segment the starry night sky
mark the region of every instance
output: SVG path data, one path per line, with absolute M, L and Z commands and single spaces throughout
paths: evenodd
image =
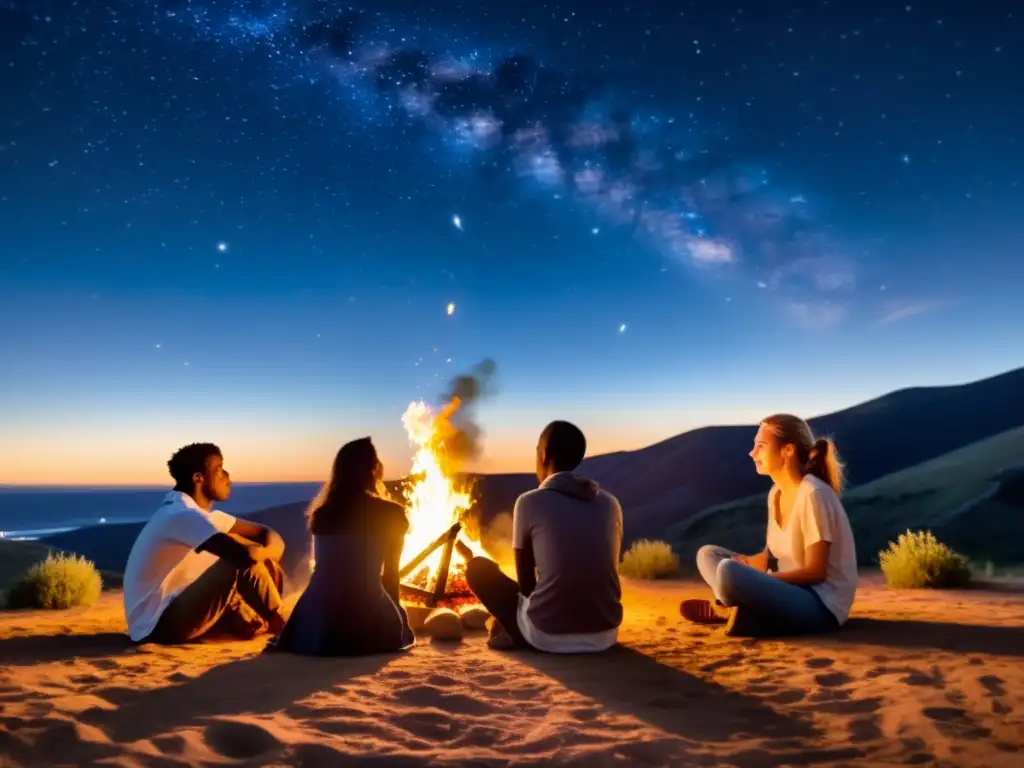
M 498 391 L 479 410 L 488 445 L 480 470 L 529 469 L 536 432 L 551 418 L 572 418 L 589 434 L 592 452 L 638 447 L 698 425 L 754 421 L 767 412 L 792 410 L 808 417 L 904 386 L 960 382 L 1007 370 L 1024 359 L 1024 101 L 1024 14 L 1003 3 L 925 2 L 529 2 L 379 0 L 364 7 L 317 0 L 0 0 L 0 483 L 163 483 L 168 453 L 193 439 L 219 442 L 238 480 L 320 479 L 342 441 L 372 433 L 393 475 L 409 466 L 401 415 L 411 399 L 435 401 L 450 377 L 488 356 L 498 362 Z

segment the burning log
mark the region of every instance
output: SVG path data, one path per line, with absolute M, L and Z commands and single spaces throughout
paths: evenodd
M 452 554 L 456 550 L 462 558 L 468 560 L 474 555 L 466 544 L 457 540 L 461 529 L 461 523 L 455 523 L 443 534 L 437 538 L 400 570 L 400 578 L 405 578 L 439 548 L 444 547 L 440 563 L 437 570 L 433 590 L 429 590 L 419 586 L 405 583 L 399 584 L 402 594 L 432 607 L 450 598 L 473 598 L 472 593 L 464 583 L 454 590 L 449 590 L 448 586 Z
M 439 547 L 456 537 L 461 530 L 461 522 L 456 522 L 451 528 L 432 542 L 421 552 L 404 566 L 400 570 L 399 574 L 400 578 L 404 578 L 408 575 L 434 552 Z

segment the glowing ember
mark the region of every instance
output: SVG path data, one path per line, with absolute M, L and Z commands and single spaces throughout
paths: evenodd
M 457 489 L 451 477 L 455 470 L 446 459 L 445 443 L 458 432 L 449 419 L 461 403 L 456 399 L 435 415 L 421 400 L 411 403 L 401 418 L 409 437 L 416 449 L 410 478 L 403 488 L 408 510 L 409 524 L 401 561 L 403 566 L 414 558 L 443 532 L 454 524 L 471 505 L 470 493 Z M 442 553 L 440 547 L 426 559 L 416 573 L 428 572 L 433 575 L 440 564 Z M 462 531 L 459 538 L 476 554 L 485 553 L 479 543 L 472 540 Z M 462 569 L 459 559 L 456 555 L 452 560 L 453 572 Z M 425 589 L 433 585 L 423 584 Z

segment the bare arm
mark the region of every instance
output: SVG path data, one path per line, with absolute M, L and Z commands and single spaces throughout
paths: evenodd
M 285 545 L 281 536 L 271 528 L 238 518 L 229 532 L 230 534 L 252 542 L 262 547 L 261 559 L 265 559 L 280 562 L 285 550 Z
M 822 582 L 826 579 L 828 559 L 831 543 L 823 540 L 815 543 L 806 548 L 805 563 L 803 567 L 785 572 L 771 574 L 776 578 L 786 583 L 801 586 L 811 586 Z
M 197 551 L 206 551 L 240 568 L 247 568 L 255 562 L 262 560 L 262 546 L 245 538 L 229 533 L 215 533 L 196 548 Z
M 536 587 L 536 565 L 531 543 L 527 540 L 525 548 L 515 548 L 515 557 L 517 576 L 521 594 L 528 598 Z

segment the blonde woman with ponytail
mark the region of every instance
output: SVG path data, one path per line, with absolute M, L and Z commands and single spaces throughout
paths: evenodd
M 727 635 L 809 634 L 836 629 L 846 623 L 859 581 L 853 532 L 839 496 L 843 483 L 843 467 L 833 443 L 828 438 L 816 438 L 805 421 L 790 414 L 777 414 L 762 420 L 750 454 L 758 474 L 770 476 L 774 484 L 768 496 L 768 518 L 765 550 L 755 555 L 741 555 L 711 544 L 701 548 L 697 557 L 699 571 L 714 593 L 715 600 L 684 600 L 680 613 L 689 621 L 706 624 L 725 623 Z M 771 560 L 777 561 L 777 569 L 769 571 Z

